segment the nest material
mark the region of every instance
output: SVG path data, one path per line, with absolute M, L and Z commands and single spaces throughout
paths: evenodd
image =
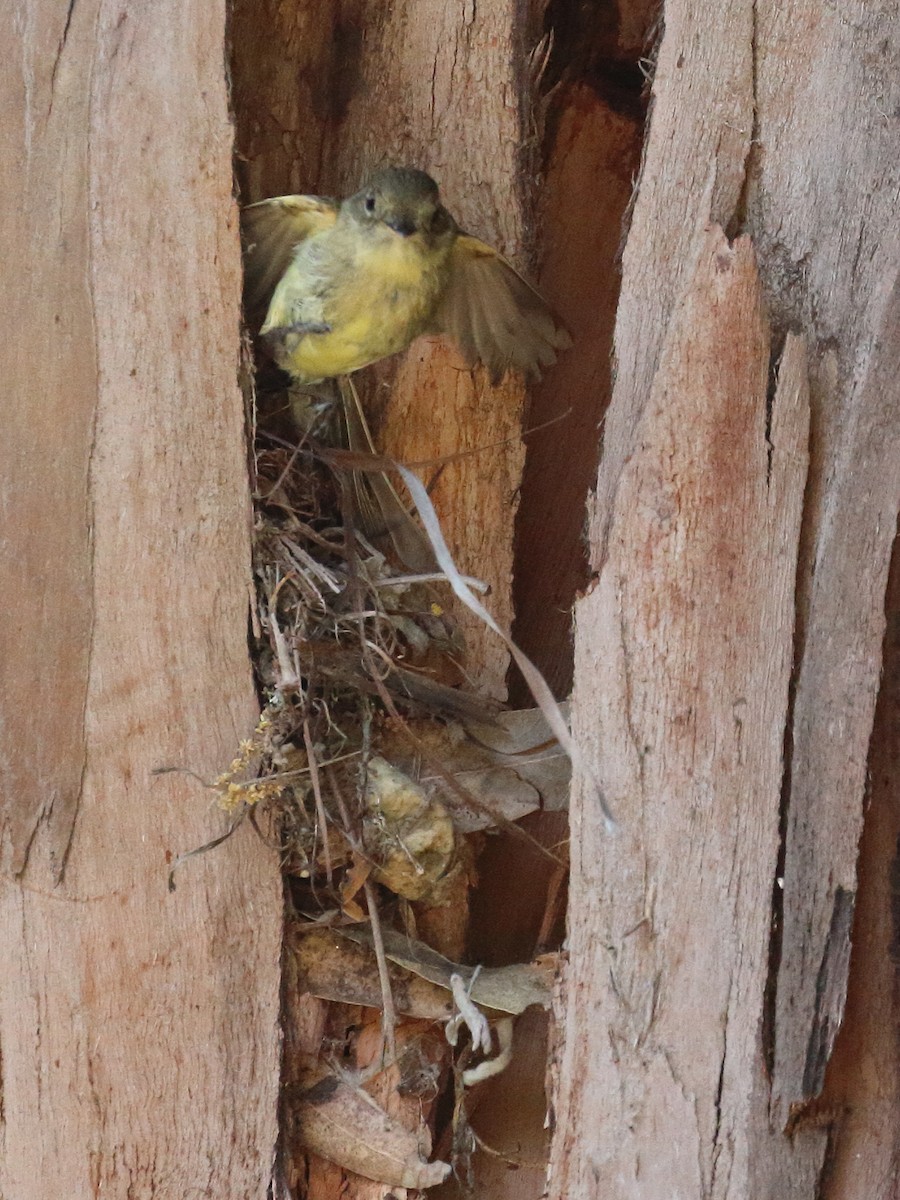
M 373 475 L 358 464 L 374 455 L 351 454 L 347 460 L 315 438 L 334 410 L 306 405 L 308 431 L 297 444 L 269 433 L 253 461 L 255 482 L 254 569 L 256 588 L 253 633 L 257 679 L 265 702 L 257 728 L 215 783 L 226 809 L 267 809 L 288 873 L 311 882 L 317 907 L 335 904 L 354 920 L 364 914 L 351 901 L 369 876 L 399 896 L 441 904 L 460 859 L 461 834 L 498 825 L 527 837 L 513 822 L 536 807 L 557 807 L 566 800 L 569 764 L 550 732 L 545 709 L 498 715 L 494 706 L 465 687 L 464 647 L 443 602 L 450 589 L 440 573 L 412 574 L 389 558 L 399 521 L 407 522 L 403 545 L 425 540 L 384 478 L 379 489 L 368 488 Z M 381 539 L 372 511 L 380 513 Z
M 305 432 L 297 445 L 267 434 L 255 457 L 254 573 L 257 592 L 253 628 L 257 680 L 267 701 L 258 728 L 217 783 L 227 807 L 264 802 L 274 816 L 286 870 L 328 890 L 344 911 L 367 875 L 404 898 L 440 900 L 440 881 L 454 870 L 456 836 L 448 810 L 381 755 L 381 737 L 412 719 L 464 717 L 491 721 L 493 707 L 464 686 L 464 645 L 434 579 L 402 568 L 392 553 L 402 526 L 405 545 L 424 540 L 384 476 L 336 462 L 334 425 L 339 406 L 288 393 L 280 393 L 274 408 L 290 409 Z M 344 453 L 354 465 L 365 455 Z

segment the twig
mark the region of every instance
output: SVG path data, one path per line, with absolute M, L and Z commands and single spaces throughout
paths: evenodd
M 303 447 L 306 439 L 302 438 L 294 448 L 290 457 L 286 465 L 268 492 L 259 494 L 256 498 L 259 502 L 263 503 L 273 497 L 281 486 L 293 467 L 295 462 Z
M 382 1033 L 383 1040 L 382 1063 L 386 1054 L 389 1061 L 396 1061 L 396 1015 L 391 988 L 390 978 L 374 888 L 367 877 L 363 886 L 367 904 L 377 964 L 383 1004 Z
M 516 1168 L 526 1167 L 539 1169 L 546 1172 L 546 1161 L 523 1158 L 518 1158 L 497 1149 L 486 1143 L 469 1122 L 469 1131 L 475 1143 L 483 1152 L 499 1159 Z
M 172 866 L 168 876 L 168 889 L 170 893 L 176 890 L 174 879 L 175 873 L 187 860 L 216 848 L 232 836 L 242 823 L 247 815 L 248 809 L 245 804 L 226 832 L 199 847 L 178 856 Z
M 372 586 L 377 589 L 389 589 L 397 586 L 431 582 L 448 582 L 447 577 L 443 572 L 427 572 L 425 573 L 389 576 L 373 581 Z M 490 590 L 490 585 L 484 581 L 470 576 L 463 576 L 464 581 L 473 589 L 486 595 Z
M 281 676 L 278 682 L 279 690 L 294 689 L 300 687 L 300 676 L 291 660 L 286 640 L 279 626 L 276 606 L 270 598 L 268 603 L 270 628 L 275 645 L 276 658 Z
M 308 717 L 303 718 L 303 734 L 318 821 L 322 832 L 323 850 L 328 886 L 332 887 L 332 863 L 329 840 L 327 816 L 322 795 L 317 762 L 313 742 L 310 734 Z

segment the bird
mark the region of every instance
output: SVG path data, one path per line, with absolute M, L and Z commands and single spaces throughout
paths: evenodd
M 441 202 L 438 185 L 426 172 L 413 168 L 391 166 L 377 171 L 362 189 L 342 201 L 311 195 L 276 196 L 244 207 L 242 218 L 245 258 L 245 306 L 261 322 L 260 335 L 277 364 L 299 385 L 315 385 L 353 372 L 403 350 L 421 334 L 447 334 L 455 341 L 468 365 L 484 364 L 494 385 L 511 369 L 535 379 L 572 340 L 545 300 L 494 247 L 463 231 Z

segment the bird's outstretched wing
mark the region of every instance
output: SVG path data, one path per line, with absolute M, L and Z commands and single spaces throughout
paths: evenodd
M 470 366 L 480 362 L 486 365 L 493 383 L 497 383 L 510 368 L 520 370 L 527 375 L 540 378 L 541 368 L 554 363 L 557 351 L 572 345 L 570 336 L 545 301 L 497 251 L 470 235 L 460 234 L 451 253 L 450 277 L 434 319 L 436 331 L 448 334 L 456 341 Z
M 275 288 L 288 267 L 296 246 L 305 239 L 332 226 L 337 218 L 338 202 L 329 198 L 300 195 L 290 195 L 268 199 L 243 208 L 241 219 L 245 264 L 245 308 L 251 320 L 263 318 Z

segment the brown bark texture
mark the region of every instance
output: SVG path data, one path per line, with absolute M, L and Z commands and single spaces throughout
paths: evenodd
M 573 788 L 570 962 L 560 1002 L 550 1196 L 735 1197 L 885 1197 L 896 1194 L 896 1140 L 885 1126 L 867 1136 L 822 1094 L 826 1070 L 845 1007 L 869 750 L 882 655 L 885 589 L 900 488 L 897 388 L 900 354 L 897 223 L 897 11 L 890 4 L 728 3 L 711 23 L 708 6 L 676 0 L 665 5 L 642 169 L 625 250 L 615 337 L 615 378 L 592 521 L 593 589 L 577 606 L 575 724 L 622 823 L 619 837 L 606 838 L 590 786 Z M 897 1122 L 893 1067 L 879 1083 L 872 1075 L 872 1120 Z M 852 1165 L 870 1137 L 880 1147 L 874 1175 Z
M 844 1018 L 827 1071 L 821 1113 L 835 1126 L 821 1194 L 828 1200 L 849 1200 L 896 1195 L 900 1189 L 900 1123 L 897 1118 L 900 1101 L 900 538 L 895 543 L 885 609 L 887 615 L 882 682 L 878 700 L 870 756 L 869 802 L 860 846 L 858 899 L 854 916 L 849 984 Z
M 215 855 L 189 861 L 169 895 L 166 875 L 173 859 L 223 831 L 228 821 L 187 773 L 153 776 L 156 767 L 188 768 L 204 779 L 217 776 L 255 725 L 257 706 L 246 652 L 249 506 L 238 373 L 240 260 L 231 166 L 232 136 L 223 68 L 224 4 L 53 3 L 6 5 L 3 14 L 2 168 L 7 198 L 2 209 L 5 289 L 12 328 L 3 340 L 4 370 L 2 636 L 3 791 L 0 800 L 0 975 L 0 1195 L 12 1198 L 266 1196 L 276 1137 L 281 892 L 274 857 L 245 829 Z

